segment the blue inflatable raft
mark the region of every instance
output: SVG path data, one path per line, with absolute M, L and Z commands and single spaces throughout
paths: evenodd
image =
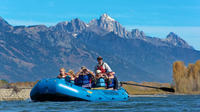
M 33 101 L 127 101 L 129 96 L 125 89 L 124 89 L 121 87 L 117 90 L 96 89 L 89 89 L 80 87 L 73 84 L 69 82 L 65 81 L 65 79 L 51 78 L 53 79 L 45 79 L 41 80 L 35 85 L 31 91 L 30 96 Z

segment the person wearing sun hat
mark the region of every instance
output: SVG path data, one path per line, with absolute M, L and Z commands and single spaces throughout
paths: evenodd
M 115 72 L 113 72 L 109 65 L 105 62 L 104 62 L 102 57 L 100 56 L 97 57 L 98 64 L 96 65 L 94 70 L 96 74 L 98 74 L 97 71 L 100 70 L 102 75 L 106 76 L 107 78 L 106 77 L 107 83 L 107 88 L 109 88 L 113 87 L 115 89 L 119 88 L 116 86 L 118 86 L 118 82 L 116 77 L 115 74 L 114 76 Z
M 97 70 L 96 73 L 96 74 L 95 78 L 96 82 L 95 86 L 98 87 L 106 87 L 106 83 L 107 75 L 101 73 L 101 70 Z
M 94 69 L 95 73 L 97 70 L 101 70 L 101 73 L 108 73 L 112 72 L 112 70 L 106 62 L 103 62 L 103 58 L 100 56 L 98 56 L 97 59 L 98 63 L 95 67 L 95 71 Z

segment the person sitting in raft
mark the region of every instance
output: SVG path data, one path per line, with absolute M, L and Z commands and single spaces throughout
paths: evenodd
M 65 78 L 67 75 L 65 68 L 60 68 L 59 72 L 60 70 L 60 74 L 56 77 L 59 78 Z
M 81 67 L 80 71 L 76 73 L 76 78 L 77 76 L 75 83 L 77 85 L 83 87 L 91 89 L 89 88 L 91 88 L 91 84 L 92 80 L 95 76 L 93 72 L 88 69 L 84 66 L 82 67 Z
M 75 82 L 76 77 L 74 72 L 71 68 L 68 72 L 69 75 L 66 77 L 68 77 L 68 81 L 72 83 L 76 83 Z
M 75 77 L 75 75 L 73 74 L 71 74 L 73 70 L 69 70 L 69 74 L 68 72 L 67 74 L 65 68 L 60 68 L 60 74 L 56 77 L 59 78 L 65 78 L 65 80 L 69 82 L 74 83 Z
M 106 75 L 107 76 L 106 85 L 107 83 L 107 88 L 111 88 L 116 89 L 118 88 L 118 82 L 117 77 L 113 74 L 115 74 L 115 71 L 114 73 L 106 62 L 103 62 L 103 58 L 100 56 L 97 57 L 98 64 L 95 66 L 95 70 L 93 71 L 97 72 L 95 71 L 100 70 L 102 74 Z
M 96 72 L 96 76 L 95 77 L 96 83 L 95 87 L 106 87 L 106 84 L 105 79 L 109 78 L 106 76 L 108 75 L 106 75 L 102 73 L 101 74 L 101 70 L 97 70 Z

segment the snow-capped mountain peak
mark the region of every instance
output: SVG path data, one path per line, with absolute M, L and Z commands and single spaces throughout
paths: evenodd
M 115 21 L 115 20 L 105 13 L 101 16 L 101 20 L 108 21 Z

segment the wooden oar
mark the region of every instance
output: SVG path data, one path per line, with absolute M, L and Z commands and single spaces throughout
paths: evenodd
M 158 89 L 169 92 L 174 92 L 176 91 L 172 88 L 166 87 L 159 87 L 149 86 L 137 84 L 135 84 L 124 82 L 119 82 L 122 84 L 131 85 L 136 86 L 145 87 L 149 88 Z

